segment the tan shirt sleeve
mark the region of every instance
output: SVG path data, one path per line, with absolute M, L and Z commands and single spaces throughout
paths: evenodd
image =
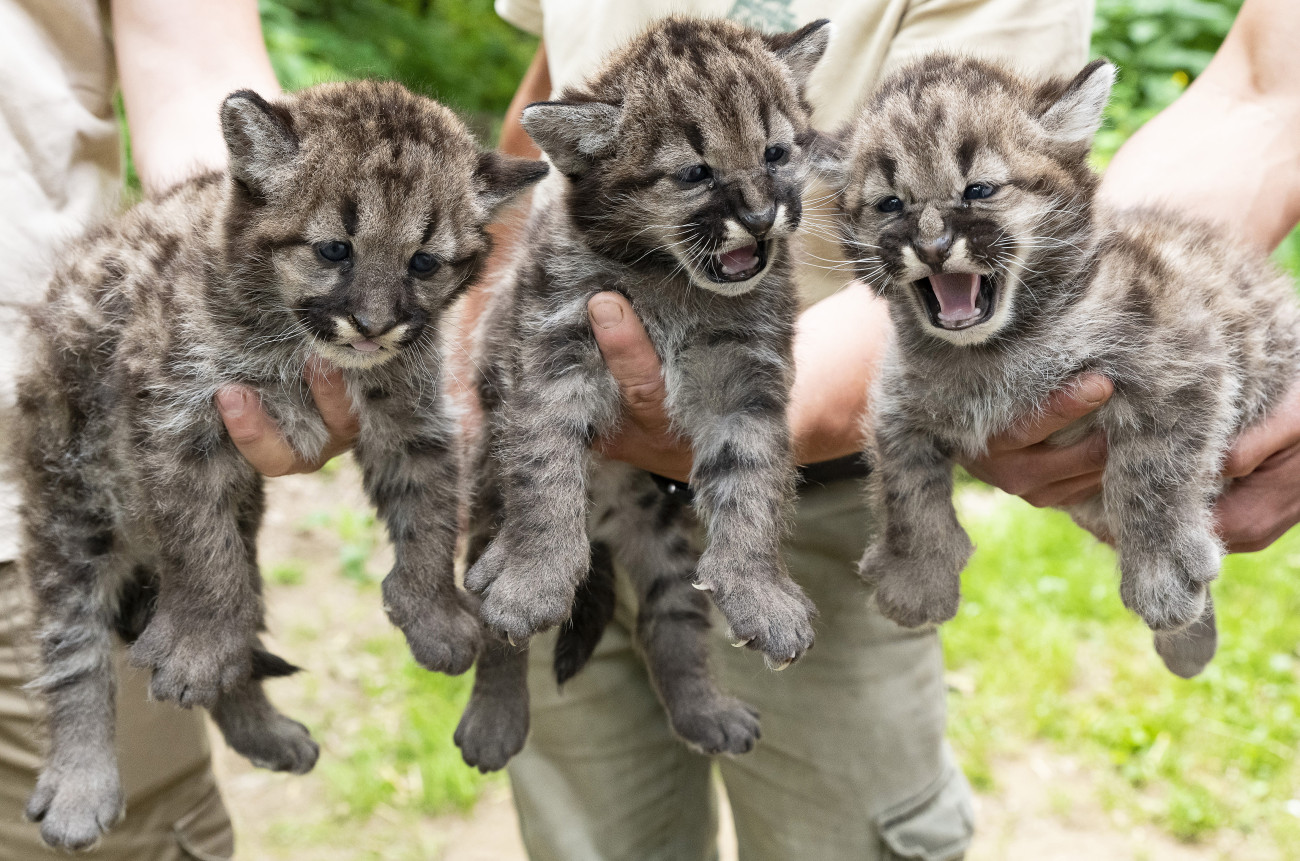
M 495 0 L 494 8 L 499 17 L 516 27 L 537 36 L 541 36 L 543 31 L 543 17 L 540 0 Z

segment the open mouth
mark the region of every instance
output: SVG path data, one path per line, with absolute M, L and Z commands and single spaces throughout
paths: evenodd
M 988 320 L 994 311 L 997 295 L 997 286 L 989 277 L 973 273 L 943 273 L 933 275 L 913 282 L 929 314 L 932 324 L 938 328 L 955 331 L 970 328 Z
M 764 269 L 767 263 L 769 241 L 763 240 L 749 245 L 710 255 L 703 269 L 706 277 L 717 283 L 728 283 L 748 281 Z

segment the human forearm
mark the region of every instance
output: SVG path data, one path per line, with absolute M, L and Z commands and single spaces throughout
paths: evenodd
M 223 97 L 236 90 L 248 87 L 269 98 L 280 90 L 264 46 L 256 0 L 112 0 L 112 18 L 119 74 L 132 140 L 134 162 L 147 194 L 155 194 L 189 175 L 225 166 L 226 152 L 217 114 Z
M 1300 76 L 1300 56 L 1293 50 L 1300 38 L 1300 12 L 1291 0 L 1247 0 L 1230 34 L 1207 69 L 1178 101 L 1141 129 L 1119 151 L 1103 178 L 1102 193 L 1110 201 L 1124 205 L 1158 202 L 1219 223 L 1245 241 L 1267 249 L 1276 245 L 1300 218 L 1300 98 L 1293 82 Z

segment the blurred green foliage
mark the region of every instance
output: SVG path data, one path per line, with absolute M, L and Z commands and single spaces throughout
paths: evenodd
M 1097 152 L 1106 160 L 1135 130 L 1178 97 L 1188 84 L 1205 69 L 1230 27 L 1243 0 L 1098 0 L 1092 40 L 1093 55 L 1107 57 L 1119 66 L 1119 74 L 1108 112 L 1109 123 L 1097 138 Z
M 538 42 L 504 22 L 493 11 L 491 0 L 259 0 L 265 38 L 275 71 L 286 88 L 296 89 L 323 81 L 365 77 L 398 80 L 416 92 L 439 99 L 460 112 L 482 134 L 494 134 Z

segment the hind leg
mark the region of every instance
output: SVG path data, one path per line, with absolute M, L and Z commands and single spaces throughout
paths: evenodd
M 266 697 L 261 680 L 251 679 L 221 696 L 210 712 L 228 745 L 258 767 L 303 775 L 312 769 L 318 758 L 319 748 L 306 727 L 282 714 Z
M 649 475 L 628 470 L 618 496 L 627 503 L 614 509 L 600 537 L 613 545 L 617 559 L 630 576 L 640 602 L 635 637 L 645 659 L 651 682 L 667 713 L 674 732 L 691 747 L 708 754 L 738 754 L 750 751 L 760 736 L 757 710 L 719 690 L 709 670 L 709 601 L 706 594 L 692 587 L 698 555 L 689 540 L 693 521 L 686 502 L 658 491 Z
M 1199 674 L 1208 664 L 1217 650 L 1217 627 L 1213 601 L 1207 590 L 1205 610 L 1198 620 L 1186 628 L 1175 631 L 1157 631 L 1154 635 L 1155 649 L 1169 670 L 1180 677 L 1189 679 Z
M 62 530 L 53 529 L 48 536 L 50 542 L 29 553 L 26 562 L 33 575 L 41 622 L 39 637 L 45 673 L 34 683 L 43 693 L 48 706 L 50 747 L 44 768 L 26 808 L 27 819 L 40 822 L 42 839 L 52 847 L 72 850 L 89 848 L 124 815 L 124 798 L 114 750 L 115 683 L 110 622 L 114 614 L 110 560 L 104 556 L 76 559 L 63 556 L 57 538 Z M 65 529 L 88 525 L 74 517 L 60 518 Z
M 465 762 L 485 773 L 503 768 L 511 758 L 523 748 L 529 730 L 529 693 L 527 683 L 528 648 L 526 644 L 516 647 L 500 637 L 486 633 L 478 658 L 475 680 L 470 700 L 454 734 L 454 742 L 460 749 Z

